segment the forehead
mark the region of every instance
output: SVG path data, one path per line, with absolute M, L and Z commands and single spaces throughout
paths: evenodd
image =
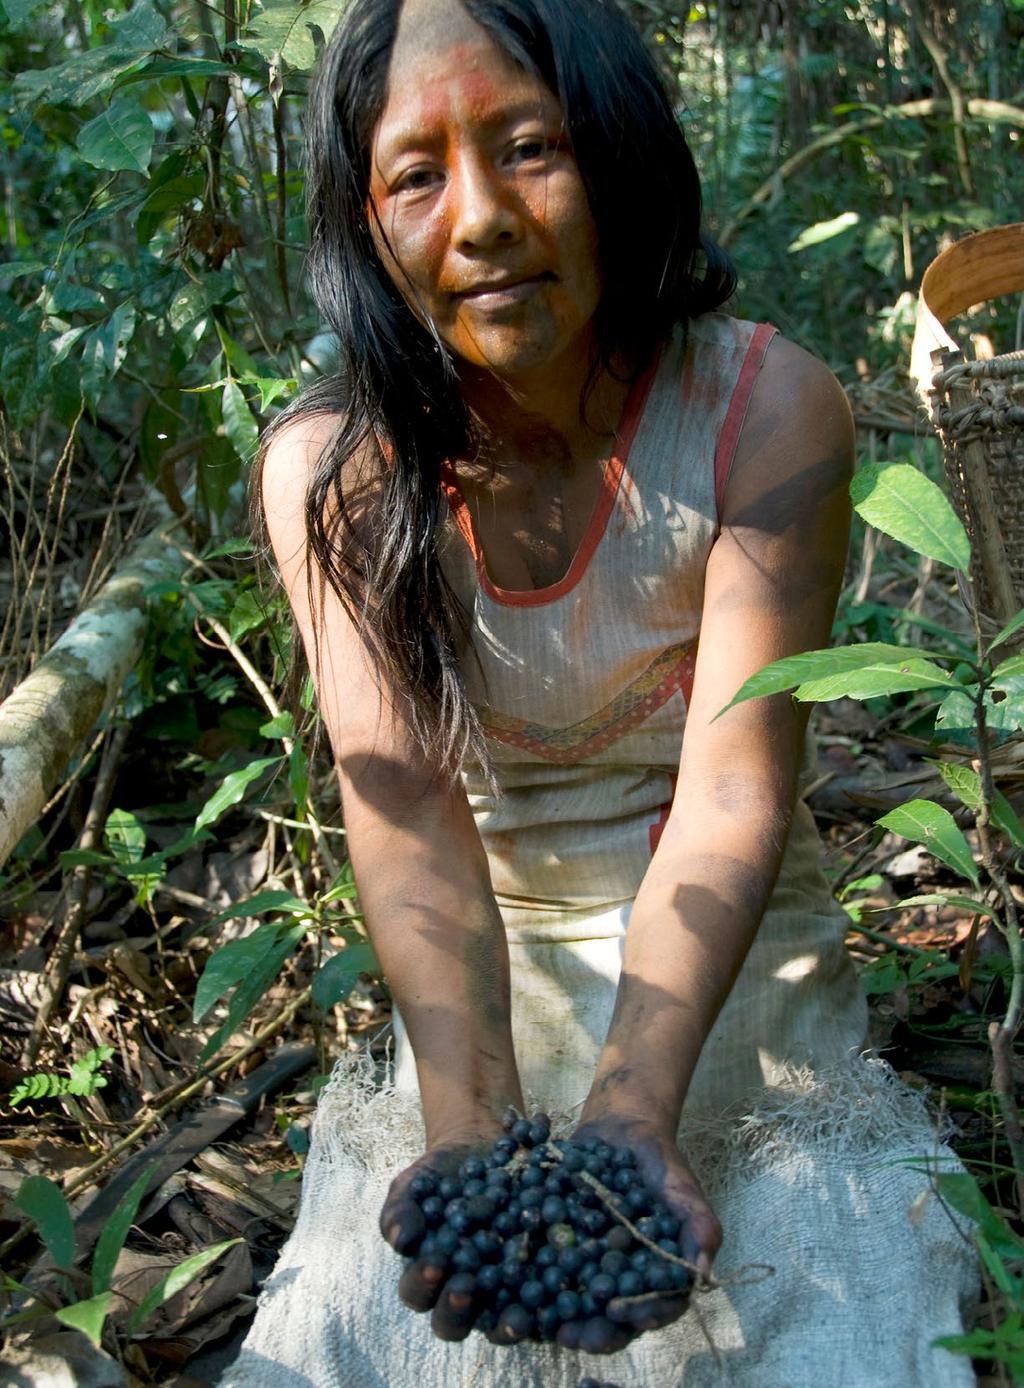
M 389 64 L 387 98 L 374 140 L 378 146 L 428 133 L 430 128 L 451 119 L 487 121 L 522 112 L 541 112 L 548 118 L 561 113 L 557 99 L 543 83 L 522 67 L 454 0 L 405 0 Z

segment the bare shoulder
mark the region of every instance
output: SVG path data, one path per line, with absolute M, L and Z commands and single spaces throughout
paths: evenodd
M 268 526 L 301 510 L 307 488 L 324 453 L 336 437 L 340 423 L 339 416 L 325 412 L 294 417 L 276 432 L 264 454 L 260 479 L 261 492 L 267 516 Z
M 752 392 L 726 494 L 723 522 L 740 517 L 753 502 L 763 503 L 769 498 L 792 505 L 795 520 L 798 512 L 812 509 L 824 496 L 847 487 L 853 469 L 855 436 L 852 414 L 844 389 L 825 363 L 786 338 L 778 336 L 772 340 Z

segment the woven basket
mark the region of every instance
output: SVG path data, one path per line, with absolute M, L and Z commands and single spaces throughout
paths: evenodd
M 1003 625 L 1024 605 L 1024 351 L 1015 351 L 986 360 L 972 360 L 948 334 L 945 324 L 972 306 L 1002 295 L 1024 292 L 1024 222 L 969 236 L 940 254 L 926 270 L 922 283 L 910 370 L 942 441 L 948 490 L 972 541 L 972 576 L 985 626 Z

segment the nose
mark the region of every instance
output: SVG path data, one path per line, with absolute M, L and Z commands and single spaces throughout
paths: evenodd
M 453 177 L 451 190 L 453 203 L 452 240 L 461 249 L 482 248 L 516 241 L 521 233 L 521 219 L 516 203 L 516 192 L 506 185 L 499 172 L 476 152 L 468 152 L 459 161 Z

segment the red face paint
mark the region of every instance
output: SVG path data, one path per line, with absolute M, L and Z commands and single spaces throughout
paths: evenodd
M 562 112 L 554 95 L 497 46 L 485 31 L 467 19 L 456 42 L 447 41 L 435 24 L 401 28 L 389 72 L 389 99 L 375 134 L 370 193 L 384 234 L 376 239 L 385 267 L 416 316 L 430 320 L 444 341 L 465 361 L 511 379 L 544 369 L 586 348 L 601 291 L 596 230 L 583 183 L 564 133 Z

